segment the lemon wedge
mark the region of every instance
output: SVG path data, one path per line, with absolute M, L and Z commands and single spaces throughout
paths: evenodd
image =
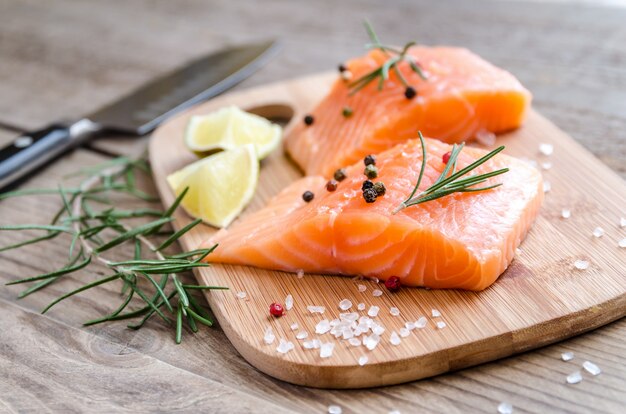
M 206 115 L 193 116 L 188 123 L 184 137 L 186 146 L 192 151 L 201 156 L 221 150 L 233 149 L 248 144 L 254 144 L 257 150 L 258 158 L 263 159 L 278 146 L 282 136 L 282 128 L 262 117 L 243 111 L 235 106 L 228 106 Z
M 181 204 L 188 214 L 216 227 L 226 227 L 235 219 L 252 199 L 256 189 L 259 173 L 259 163 L 256 150 L 254 145 L 250 144 L 220 152 L 195 162 L 173 173 L 167 177 L 167 181 L 177 196 L 188 187 L 189 189 Z

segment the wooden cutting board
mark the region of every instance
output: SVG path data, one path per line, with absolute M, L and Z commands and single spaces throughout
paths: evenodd
M 414 380 L 482 363 L 539 347 L 596 328 L 626 315 L 626 248 L 618 248 L 618 242 L 626 236 L 626 228 L 620 228 L 620 217 L 626 217 L 626 187 L 620 178 L 568 136 L 539 114 L 531 111 L 525 127 L 498 137 L 497 144 L 506 145 L 508 154 L 551 163 L 551 168 L 543 170 L 545 181 L 550 184 L 541 213 L 510 267 L 493 286 L 482 292 L 449 291 L 406 288 L 390 295 L 383 286 L 372 281 L 356 281 L 349 277 L 309 275 L 299 278 L 294 274 L 246 267 L 215 264 L 196 272 L 199 283 L 228 286 L 231 290 L 206 292 L 207 299 L 219 323 L 234 346 L 249 363 L 269 375 L 296 384 L 328 388 L 355 388 L 388 385 Z M 150 157 L 156 182 L 164 205 L 169 205 L 175 198 L 165 179 L 168 174 L 196 160 L 183 144 L 183 131 L 190 116 L 209 112 L 223 106 L 233 104 L 267 117 L 291 119 L 291 124 L 302 121 L 302 117 L 328 91 L 333 74 L 321 74 L 225 95 L 193 108 L 162 125 L 153 135 L 150 145 Z M 354 312 L 358 303 L 380 306 L 378 320 L 386 329 L 378 346 L 372 351 L 337 340 L 329 334 L 315 335 L 315 325 L 324 318 L 331 320 L 339 317 L 338 303 L 345 298 L 352 300 Z M 242 216 L 257 210 L 289 183 L 301 177 L 301 171 L 278 150 L 262 162 L 259 186 L 254 199 Z M 319 350 L 305 349 L 295 335 L 303 330 L 309 333 L 307 340 L 315 338 L 336 343 L 333 356 L 321 359 Z M 425 315 L 428 320 L 427 328 L 414 330 L 396 346 L 389 342 L 390 333 Z M 182 238 L 183 249 L 191 250 L 216 231 L 210 226 L 199 226 Z M 279 320 L 268 316 L 269 304 L 276 301 L 283 303 L 288 293 L 294 297 L 294 308 Z M 296 348 L 284 355 L 276 351 L 279 337 L 293 342 Z M 178 229 L 190 222 L 190 218 L 179 208 L 174 225 Z M 271 346 L 263 343 L 264 332 L 271 325 L 277 338 Z M 548 157 L 537 151 L 541 142 L 554 145 L 554 154 Z M 573 265 L 578 258 L 590 261 L 589 269 L 579 271 Z M 326 306 L 324 315 L 308 313 L 307 305 Z M 592 231 L 601 226 L 606 232 L 601 238 L 594 238 Z M 572 210 L 570 219 L 561 218 L 562 209 Z M 391 316 L 389 307 L 398 307 L 400 316 Z M 385 294 L 375 298 L 371 292 L 378 287 Z M 357 361 L 365 354 L 369 361 L 362 367 Z M 442 317 L 431 318 L 432 309 L 440 310 Z M 444 321 L 448 326 L 437 330 L 436 321 Z M 357 284 L 367 285 L 365 293 L 358 292 Z M 237 292 L 247 292 L 244 300 L 238 297 Z M 295 322 L 299 329 L 290 329 Z

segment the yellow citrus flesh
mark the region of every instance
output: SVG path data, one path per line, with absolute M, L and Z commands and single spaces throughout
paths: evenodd
M 259 163 L 254 145 L 249 144 L 236 148 L 220 152 L 195 162 L 172 174 L 167 177 L 168 182 L 177 196 L 188 187 L 190 187 L 181 204 L 188 214 L 216 227 L 226 227 L 236 218 L 251 200 L 255 192 L 259 174 Z
M 185 134 L 185 143 L 190 150 L 200 155 L 204 155 L 221 150 L 227 150 L 254 143 L 259 159 L 263 159 L 279 145 L 282 135 L 282 128 L 262 117 L 243 111 L 237 107 L 229 106 L 206 115 L 193 116 L 188 123 Z

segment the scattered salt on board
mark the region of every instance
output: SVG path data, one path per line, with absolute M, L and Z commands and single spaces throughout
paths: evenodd
M 574 357 L 574 353 L 572 352 L 566 352 L 561 354 L 561 359 L 564 361 L 569 361 L 573 359 Z
M 285 299 L 285 309 L 288 311 L 292 309 L 294 303 L 293 298 L 291 294 L 288 294 Z
M 278 346 L 276 349 L 278 353 L 285 354 L 294 349 L 294 344 L 281 338 Z
M 339 308 L 344 311 L 349 309 L 352 307 L 352 303 L 351 301 L 347 299 L 344 299 L 339 302 Z
M 264 340 L 265 344 L 269 344 L 268 345 L 273 343 L 275 339 L 275 336 L 271 327 L 268 327 L 265 332 L 264 335 Z
M 539 146 L 539 152 L 544 155 L 549 156 L 553 154 L 554 148 L 552 144 L 546 143 L 541 143 Z
M 331 357 L 334 349 L 335 344 L 331 342 L 325 342 L 327 343 L 322 343 L 320 347 L 320 357 L 323 358 L 327 358 Z
M 364 355 L 360 357 L 359 358 L 358 363 L 360 366 L 364 366 L 368 361 L 368 357 Z
M 340 406 L 334 405 L 330 405 L 328 408 L 328 414 L 342 414 L 342 409 Z
M 582 366 L 586 371 L 595 376 L 600 374 L 602 371 L 597 365 L 589 361 L 585 361 Z
M 574 261 L 574 267 L 579 270 L 586 270 L 589 266 L 589 262 L 584 260 L 579 260 L 581 259 Z
M 498 405 L 497 409 L 499 414 L 512 414 L 513 412 L 513 407 L 510 403 L 506 402 L 502 402 Z
M 242 291 L 241 291 L 236 294 L 239 299 L 245 299 L 247 295 L 246 292 Z
M 569 384 L 576 384 L 581 382 L 582 381 L 582 377 L 580 371 L 578 371 L 571 374 L 566 377 L 566 382 Z

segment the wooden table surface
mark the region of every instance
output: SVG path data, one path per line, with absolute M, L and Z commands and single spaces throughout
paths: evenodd
M 325 70 L 361 51 L 364 40 L 361 19 L 369 18 L 387 43 L 401 43 L 413 37 L 426 44 L 451 44 L 469 47 L 490 61 L 513 72 L 535 94 L 534 106 L 625 178 L 626 173 L 626 8 L 562 2 L 512 1 L 398 1 L 386 3 L 373 1 L 262 2 L 222 0 L 137 1 L 129 2 L 0 0 L 0 143 L 6 143 L 18 132 L 60 119 L 72 119 L 88 113 L 146 81 L 204 53 L 234 44 L 268 38 L 281 38 L 283 53 L 237 89 Z M 89 276 L 79 273 L 36 294 L 17 301 L 18 287 L 0 287 L 0 412 L 202 411 L 207 412 L 326 412 L 330 404 L 340 405 L 347 412 L 496 412 L 500 401 L 511 402 L 516 412 L 623 412 L 626 402 L 626 319 L 570 340 L 492 363 L 409 384 L 369 390 L 334 391 L 298 387 L 272 379 L 251 367 L 237 354 L 219 327 L 184 337 L 182 345 L 175 345 L 172 333 L 155 320 L 140 331 L 131 331 L 122 323 L 83 328 L 81 322 L 109 310 L 117 292 L 104 287 L 65 302 L 44 316 L 38 313 L 47 301 L 77 286 L 77 278 Z M 23 187 L 54 187 L 63 174 L 106 160 L 118 154 L 140 154 L 148 139 L 104 138 L 60 159 L 25 183 Z M 65 258 L 64 247 L 53 243 L 0 254 L 0 281 L 5 282 L 61 267 Z M 0 224 L 47 221 L 56 199 L 43 197 L 0 201 Z M 597 377 L 586 376 L 580 385 L 567 385 L 564 378 L 586 360 L 597 363 L 604 371 Z M 0 233 L 0 246 L 19 239 L 21 235 Z M 575 352 L 576 361 L 567 363 L 559 358 L 563 351 Z

